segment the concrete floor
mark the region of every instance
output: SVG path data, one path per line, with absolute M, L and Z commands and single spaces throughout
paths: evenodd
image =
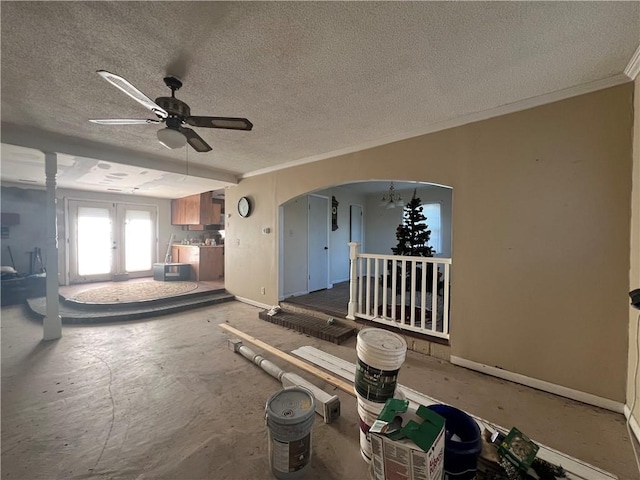
M 303 345 L 311 345 L 355 363 L 355 338 L 337 346 L 257 319 L 258 309 L 236 301 L 183 313 L 127 323 L 64 326 L 62 339 L 43 344 L 41 323 L 27 318 L 21 306 L 2 307 L 1 333 L 2 337 L 2 439 L 1 474 L 3 479 L 264 479 L 270 478 L 263 408 L 269 396 L 280 389 L 280 383 L 226 347 L 227 334 L 216 325 L 224 321 L 286 352 Z M 506 427 L 516 426 L 536 440 L 629 480 L 638 478 L 623 416 L 470 371 L 411 351 L 399 374 L 401 383 Z M 367 467 L 360 456 L 355 398 L 338 391 L 342 413 L 339 421 L 326 426 L 318 415 L 313 431 L 313 459 L 309 479 L 367 479 Z M 277 359 L 271 359 L 286 370 L 297 371 Z M 318 384 L 316 378 L 297 372 Z

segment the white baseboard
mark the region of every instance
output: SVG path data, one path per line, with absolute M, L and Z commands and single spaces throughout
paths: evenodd
M 616 401 L 559 385 L 487 365 L 468 360 L 452 355 L 450 358 L 450 362 L 456 365 L 510 381 L 571 399 L 619 413 L 624 413 L 624 404 Z
M 272 305 L 269 305 L 249 299 L 243 297 L 235 296 L 235 300 L 257 307 L 263 308 L 268 310 L 272 308 Z
M 629 422 L 630 427 L 635 436 L 637 441 L 640 443 L 640 425 L 637 420 L 632 414 L 630 408 L 625 403 L 624 408 L 624 414 Z

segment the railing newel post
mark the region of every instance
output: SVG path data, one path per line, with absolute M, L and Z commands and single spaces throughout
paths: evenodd
M 360 243 L 356 242 L 350 242 L 348 243 L 350 250 L 350 296 L 348 306 L 348 311 L 347 318 L 355 321 L 357 287 L 357 261 Z

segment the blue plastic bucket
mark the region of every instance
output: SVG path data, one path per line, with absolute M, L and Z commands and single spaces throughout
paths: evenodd
M 474 419 L 464 412 L 448 405 L 436 404 L 427 407 L 445 418 L 445 443 L 444 460 L 445 480 L 471 480 L 475 478 L 477 470 L 477 461 L 482 449 L 482 441 L 480 429 Z

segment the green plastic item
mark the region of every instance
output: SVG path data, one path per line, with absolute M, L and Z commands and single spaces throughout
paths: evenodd
M 407 400 L 395 399 L 392 398 L 387 400 L 382 410 L 377 419 L 371 427 L 369 432 L 376 433 L 381 433 L 390 437 L 390 434 L 397 431 L 398 426 L 394 423 L 394 419 L 399 415 L 407 411 L 409 403 Z
M 531 439 L 521 432 L 515 427 L 513 427 L 503 441 L 498 445 L 498 454 L 503 458 L 507 460 L 521 471 L 525 472 L 529 469 L 535 458 L 539 449 L 538 445 L 534 443 Z
M 442 416 L 422 405 L 420 405 L 416 412 L 419 417 L 423 419 L 423 422 L 419 424 L 411 419 L 401 430 L 402 434 L 410 439 L 425 452 L 429 450 L 434 443 L 441 431 L 443 431 L 445 426 L 445 420 Z
M 389 399 L 386 403 L 373 426 L 369 429 L 371 433 L 380 433 L 392 440 L 400 440 L 405 438 L 409 438 L 419 447 L 426 452 L 431 448 L 440 433 L 444 428 L 445 420 L 442 416 L 422 405 L 417 408 L 416 415 L 424 421 L 420 423 L 410 419 L 404 426 L 394 420 L 399 416 L 407 411 L 409 402 L 405 400 L 395 399 Z

